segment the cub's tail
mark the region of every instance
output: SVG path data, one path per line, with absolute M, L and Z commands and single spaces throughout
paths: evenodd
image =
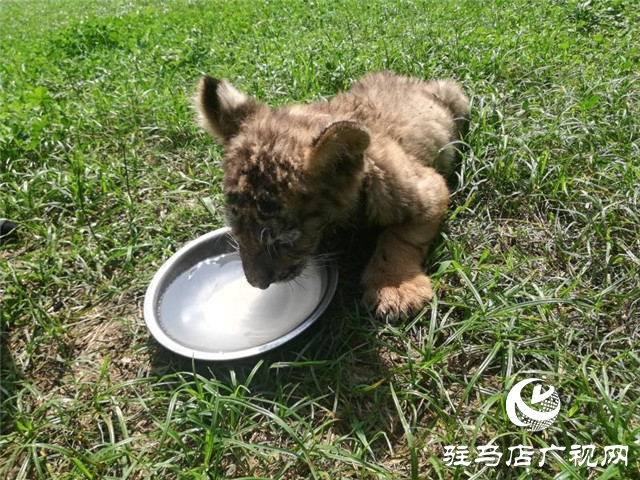
M 436 159 L 435 167 L 446 179 L 449 187 L 452 191 L 456 189 L 462 161 L 462 154 L 466 152 L 467 148 L 466 138 L 469 130 L 469 126 L 470 106 L 468 98 L 457 84 L 450 80 L 437 80 L 430 83 L 431 91 L 438 99 L 451 113 L 454 119 L 455 125 L 455 130 L 452 134 L 451 143 L 441 150 Z
M 467 97 L 456 83 L 450 80 L 437 80 L 432 83 L 433 88 L 432 92 L 451 112 L 455 120 L 457 131 L 455 140 L 463 140 L 468 131 L 470 108 L 469 101 Z

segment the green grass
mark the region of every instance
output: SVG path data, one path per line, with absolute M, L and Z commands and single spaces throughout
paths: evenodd
M 14 479 L 410 478 L 414 479 L 637 478 L 640 435 L 640 143 L 639 15 L 634 1 L 420 1 L 412 2 L 304 1 L 165 1 L 0 1 L 0 214 L 20 223 L 20 238 L 0 244 L 1 342 L 2 352 L 0 478 Z M 428 260 L 438 295 L 422 313 L 395 326 L 377 322 L 358 308 L 357 269 L 348 262 L 342 266 L 342 282 L 330 310 L 307 335 L 264 357 L 223 364 L 192 363 L 165 352 L 149 337 L 140 312 L 145 288 L 156 269 L 187 240 L 221 225 L 220 149 L 196 127 L 190 100 L 201 72 L 229 78 L 239 87 L 273 105 L 321 98 L 346 88 L 364 72 L 383 68 L 423 78 L 454 77 L 472 97 L 472 123 L 460 183 L 440 242 Z M 517 380 L 539 376 L 558 389 L 563 406 L 557 422 L 540 434 L 511 425 L 503 409 L 507 391 Z M 530 467 L 448 467 L 444 462 L 445 445 L 477 447 L 491 442 L 505 454 L 515 445 L 568 447 L 564 455 Z M 606 445 L 630 445 L 629 466 L 575 467 L 567 454 L 573 444 L 595 445 L 599 460 Z

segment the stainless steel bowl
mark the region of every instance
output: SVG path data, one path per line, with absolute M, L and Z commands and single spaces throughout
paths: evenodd
M 330 265 L 320 268 L 310 267 L 297 279 L 287 283 L 272 285 L 266 290 L 259 290 L 246 283 L 239 258 L 232 245 L 229 228 L 225 227 L 206 234 L 188 243 L 177 251 L 156 273 L 147 289 L 144 302 L 144 316 L 146 324 L 154 338 L 167 349 L 184 356 L 204 360 L 231 360 L 255 355 L 274 349 L 300 334 L 316 321 L 328 306 L 336 290 L 338 275 L 336 265 Z

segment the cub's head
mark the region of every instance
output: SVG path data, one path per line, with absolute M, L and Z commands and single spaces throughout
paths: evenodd
M 225 146 L 223 190 L 226 198 L 227 221 L 237 242 L 246 278 L 251 285 L 264 289 L 273 283 L 292 279 L 299 275 L 315 253 L 325 227 L 345 219 L 355 206 L 364 169 L 363 154 L 370 140 L 368 132 L 353 121 L 333 121 L 323 113 L 314 114 L 304 107 L 272 109 L 246 96 L 224 81 L 205 76 L 199 84 L 196 102 L 201 125 Z

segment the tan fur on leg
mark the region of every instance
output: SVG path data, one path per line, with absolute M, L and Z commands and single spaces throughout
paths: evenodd
M 433 296 L 430 279 L 423 273 L 421 264 L 430 243 L 437 233 L 441 219 L 446 209 L 449 193 L 442 177 L 430 169 L 424 169 L 422 184 L 418 190 L 420 201 L 420 215 L 405 223 L 389 227 L 382 232 L 373 255 L 363 274 L 362 281 L 364 288 L 363 300 L 366 306 L 372 310 L 377 317 L 391 321 L 408 316 L 422 308 Z

